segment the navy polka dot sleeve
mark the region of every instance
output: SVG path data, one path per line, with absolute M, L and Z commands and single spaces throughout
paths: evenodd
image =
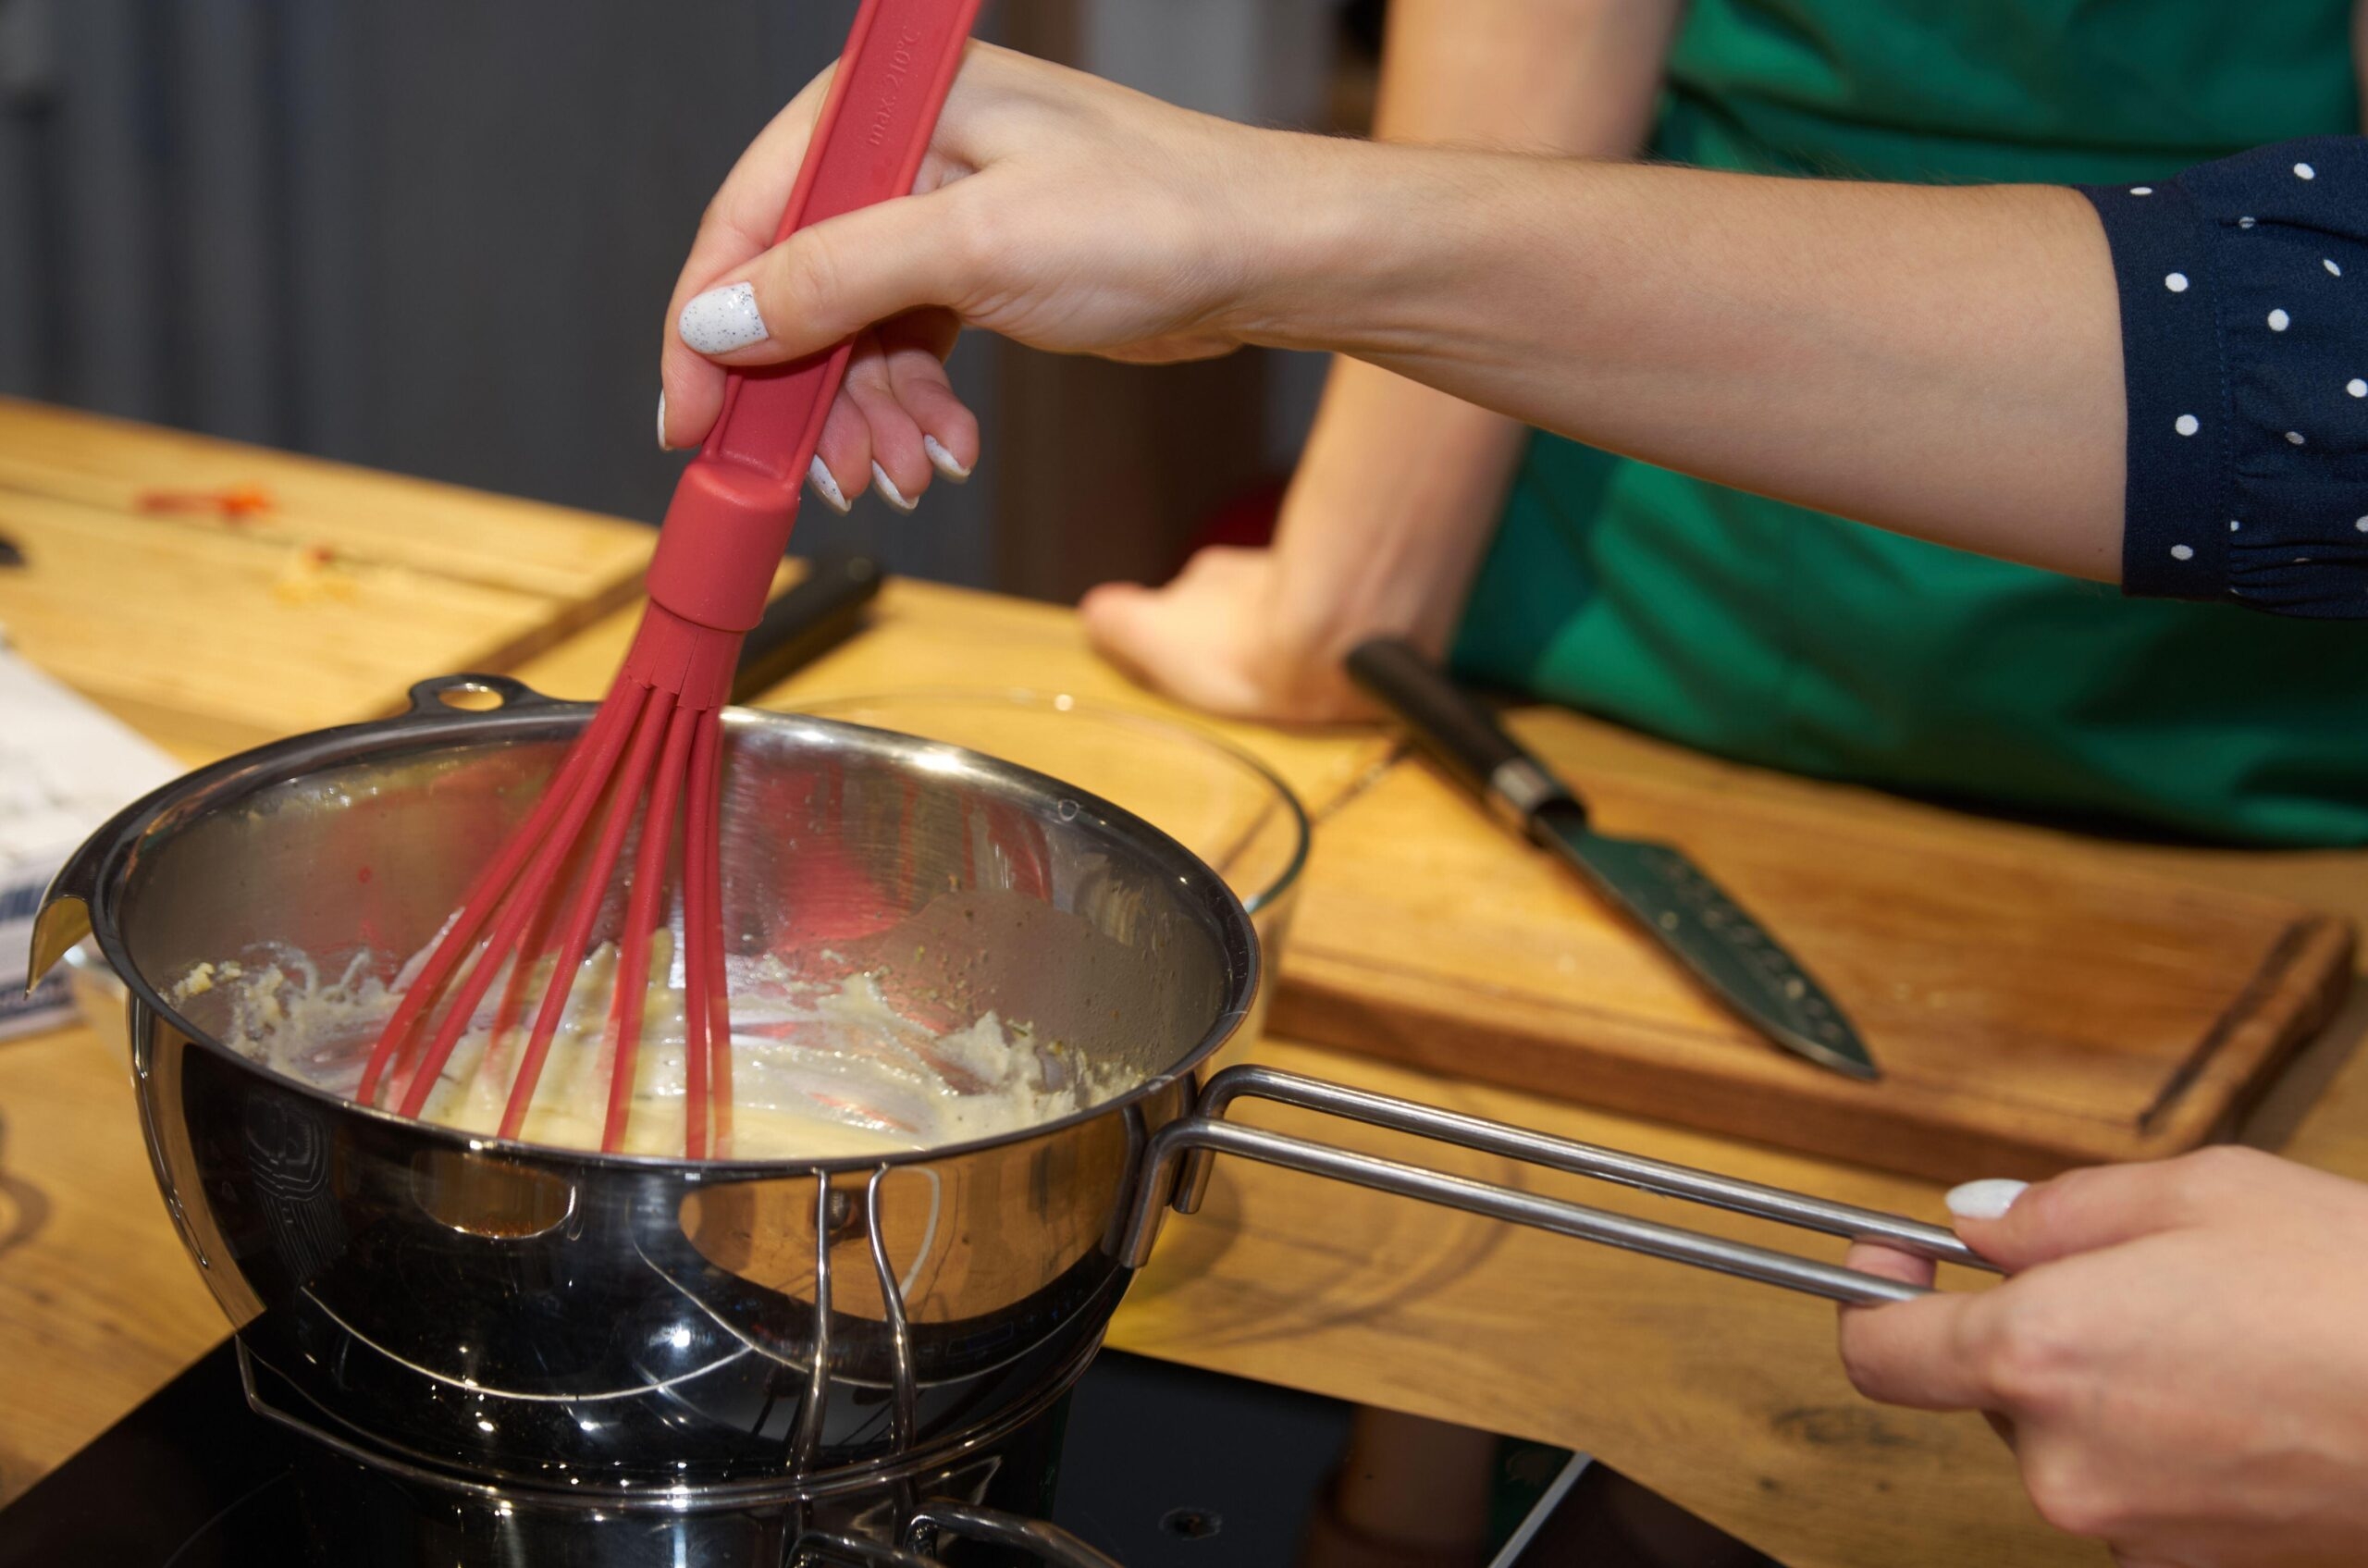
M 2278 614 L 2368 619 L 2368 138 L 2295 141 L 2199 167 L 2161 184 L 2082 188 L 2104 221 L 2119 287 L 2128 417 L 2124 590 L 2132 595 L 2233 601 Z

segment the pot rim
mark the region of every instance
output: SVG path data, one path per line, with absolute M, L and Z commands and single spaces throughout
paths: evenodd
M 1197 1042 L 1169 1065 L 1108 1099 L 1057 1118 L 989 1137 L 874 1154 L 796 1159 L 720 1160 L 610 1153 L 472 1132 L 365 1105 L 262 1065 L 211 1036 L 180 1014 L 132 963 L 120 929 L 118 903 L 138 869 L 139 850 L 153 832 L 262 789 L 370 757 L 453 744 L 552 739 L 583 724 L 598 705 L 549 698 L 510 677 L 472 673 L 433 678 L 413 685 L 408 710 L 388 718 L 307 732 L 237 754 L 183 775 L 126 807 L 91 835 L 53 879 L 35 925 L 32 982 L 81 932 L 61 943 L 54 925 L 68 902 L 80 904 L 86 927 L 135 1004 L 160 1017 L 199 1047 L 332 1109 L 406 1130 L 461 1153 L 571 1163 L 703 1181 L 869 1172 L 888 1166 L 957 1158 L 1051 1135 L 1112 1114 L 1125 1114 L 1187 1078 L 1227 1043 L 1247 1019 L 1263 978 L 1260 948 L 1251 916 L 1220 875 L 1173 837 L 1121 807 L 1041 772 L 956 746 L 808 714 L 727 707 L 722 714 L 727 726 L 792 725 L 859 739 L 859 749 L 894 756 L 923 751 L 968 759 L 1030 792 L 1049 791 L 1077 801 L 1103 822 L 1150 847 L 1187 884 L 1189 904 L 1208 915 L 1218 930 L 1228 993 L 1226 1004 Z M 495 707 L 468 711 L 445 700 L 453 692 L 496 697 Z
M 1190 743 L 1222 758 L 1264 784 L 1294 826 L 1295 841 L 1290 859 L 1267 884 L 1241 900 L 1253 918 L 1276 907 L 1302 880 L 1312 849 L 1313 822 L 1303 799 L 1276 769 L 1247 748 L 1202 723 L 1094 697 L 1079 698 L 1065 690 L 1018 686 L 967 686 L 942 685 L 800 698 L 791 707 L 769 710 L 852 723 L 833 710 L 856 710 L 870 705 L 940 703 L 984 709 L 992 705 L 1072 717 L 1083 722 L 1129 727 L 1173 741 Z

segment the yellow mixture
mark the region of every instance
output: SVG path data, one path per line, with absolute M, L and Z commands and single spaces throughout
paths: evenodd
M 898 1013 L 870 973 L 821 983 L 796 980 L 771 957 L 736 969 L 732 977 L 732 1141 L 719 1154 L 746 1159 L 834 1157 L 937 1146 L 1022 1130 L 1073 1112 L 1101 1098 L 1071 1054 L 989 1012 L 953 1031 L 931 1031 Z M 416 957 L 390 986 L 369 972 L 365 954 L 333 980 L 300 954 L 264 963 L 200 964 L 175 987 L 176 1002 L 216 992 L 229 1012 L 224 1043 L 280 1072 L 351 1098 L 371 1048 L 420 961 Z M 615 1045 L 607 1025 L 618 954 L 606 945 L 585 961 L 522 1130 L 527 1142 L 596 1150 L 601 1142 Z M 524 1001 L 495 1045 L 494 1028 L 510 977 L 497 976 L 425 1105 L 426 1119 L 487 1134 L 497 1130 L 549 969 L 518 990 Z M 684 1152 L 684 1001 L 662 932 L 653 957 L 623 1151 L 677 1157 Z M 401 1080 L 380 1102 L 399 1103 Z

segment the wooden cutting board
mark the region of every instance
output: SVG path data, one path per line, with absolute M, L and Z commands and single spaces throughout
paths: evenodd
M 0 626 L 30 660 L 190 759 L 395 710 L 414 680 L 458 670 L 504 670 L 635 595 L 655 531 L 610 518 L 0 398 L 0 532 L 22 549 L 27 565 L 0 571 Z
M 2218 1137 L 2339 1001 L 2351 972 L 2350 922 L 2277 899 L 2186 883 L 2129 867 L 2114 848 L 1736 768 L 1711 786 L 1589 769 L 1586 722 L 1536 710 L 1511 725 L 1588 798 L 1601 831 L 1679 845 L 1789 945 L 1850 1012 L 1886 1076 L 1862 1085 L 1780 1052 L 1722 1010 L 1554 860 L 1515 836 L 1421 762 L 1402 761 L 1323 824 L 1269 1025 L 1276 1034 L 1941 1179 L 2044 1175 L 2078 1164 L 2165 1156 Z

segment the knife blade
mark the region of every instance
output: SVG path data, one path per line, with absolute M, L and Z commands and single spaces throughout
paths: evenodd
M 1458 782 L 1542 846 L 1566 862 L 1593 891 L 1626 915 L 1724 1004 L 1777 1044 L 1823 1068 L 1864 1080 L 1879 1080 L 1881 1072 L 1844 1011 L 1798 961 L 1758 922 L 1682 851 L 1665 844 L 1612 837 L 1595 831 L 1582 798 L 1500 726 L 1494 716 L 1404 641 L 1385 637 L 1367 641 L 1350 651 L 1346 664 L 1352 680 L 1407 724 L 1412 735 Z
M 731 701 L 746 704 L 853 634 L 862 624 L 864 609 L 879 592 L 884 574 L 877 562 L 869 557 L 842 555 L 816 560 L 804 578 L 771 603 L 743 643 L 732 685 Z

